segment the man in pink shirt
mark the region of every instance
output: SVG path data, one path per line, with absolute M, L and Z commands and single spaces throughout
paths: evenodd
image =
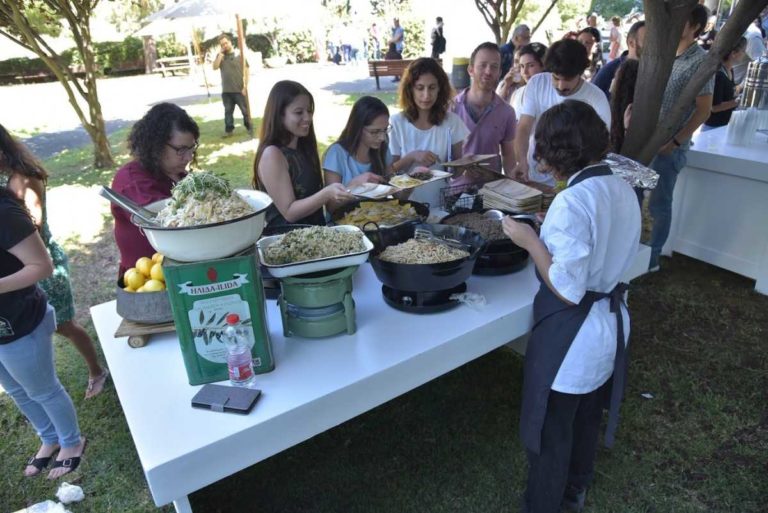
M 516 117 L 514 109 L 494 92 L 500 78 L 501 54 L 497 44 L 487 42 L 481 44 L 472 52 L 468 69 L 472 84 L 455 98 L 452 111 L 463 120 L 470 132 L 463 146 L 463 154 L 495 154 L 495 158 L 490 161 L 490 167 L 496 171 L 511 173 L 516 163 L 513 145 L 516 127 Z

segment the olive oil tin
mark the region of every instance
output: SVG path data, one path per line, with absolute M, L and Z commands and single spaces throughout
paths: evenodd
M 195 385 L 228 379 L 226 359 L 227 351 L 224 334 L 226 316 L 231 313 L 238 314 L 244 332 L 248 338 L 253 358 L 254 370 L 257 374 L 269 372 L 275 368 L 267 323 L 266 308 L 262 281 L 254 246 L 232 257 L 193 263 L 179 262 L 166 257 L 162 263 L 174 319 L 189 383 Z

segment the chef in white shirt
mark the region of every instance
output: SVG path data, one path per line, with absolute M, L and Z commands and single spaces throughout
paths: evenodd
M 592 107 L 582 101 L 566 100 L 543 113 L 537 123 L 534 155 L 540 167 L 569 185 L 556 196 L 548 211 L 538 237 L 530 226 L 506 218 L 503 223 L 505 232 L 515 243 L 529 251 L 534 262 L 541 285 L 534 302 L 534 327 L 526 350 L 520 433 L 528 453 L 529 471 L 523 511 L 533 513 L 559 513 L 561 509 L 580 511 L 593 476 L 600 422 L 604 407 L 610 407 L 605 442 L 609 448 L 613 443 L 626 371 L 625 348 L 629 333 L 629 314 L 623 299 L 627 286 L 619 281 L 630 268 L 639 244 L 641 217 L 632 188 L 602 162 L 609 145 L 608 128 Z

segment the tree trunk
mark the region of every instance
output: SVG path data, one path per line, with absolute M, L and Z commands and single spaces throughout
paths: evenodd
M 10 26 L 13 31 L 1 30 L 2 34 L 26 49 L 36 53 L 56 77 L 65 90 L 69 102 L 94 145 L 94 165 L 100 169 L 113 167 L 114 163 L 107 137 L 97 91 L 97 71 L 92 48 L 89 21 L 90 12 L 99 0 L 88 3 L 67 2 L 46 4 L 59 16 L 63 18 L 62 22 L 69 26 L 72 36 L 83 59 L 84 78 L 81 84 L 75 72 L 61 62 L 61 58 L 46 42 L 40 32 L 28 18 L 20 2 L 0 0 L 0 19 L 3 23 L 3 27 Z M 87 116 L 77 97 L 84 99 L 88 109 Z
M 669 61 L 660 62 L 662 58 L 669 58 L 663 54 L 659 55 L 658 41 L 653 41 L 661 30 L 675 31 L 666 33 L 680 34 L 688 11 L 673 11 L 669 13 L 660 13 L 655 2 L 646 2 L 646 44 L 643 50 L 634 100 L 633 114 L 622 153 L 647 165 L 653 159 L 659 148 L 674 136 L 674 129 L 680 123 L 701 89 L 716 71 L 722 59 L 733 47 L 749 25 L 768 4 L 768 0 L 757 0 L 750 2 L 739 2 L 732 15 L 718 34 L 708 55 L 683 90 L 676 104 L 669 112 L 666 118 L 657 123 L 661 100 L 671 69 L 674 53 Z M 684 19 L 674 20 L 675 15 Z M 692 6 L 696 0 L 687 2 Z
M 89 23 L 87 19 L 83 21 L 80 34 L 82 39 L 80 44 L 85 70 L 84 84 L 87 94 L 83 96 L 87 100 L 89 114 L 88 118 L 89 122 L 83 126 L 89 133 L 94 145 L 94 166 L 98 169 L 106 169 L 114 166 L 114 161 L 107 136 L 106 129 L 98 96 L 97 81 L 97 72 L 95 60 L 91 44 L 91 39 Z
M 649 163 L 654 154 L 646 155 L 642 152 L 648 139 L 656 130 L 663 96 L 672 68 L 681 34 L 689 13 L 698 0 L 681 0 L 664 2 L 653 0 L 646 0 L 644 4 L 646 24 L 645 42 L 641 56 L 633 102 L 632 117 L 622 149 L 622 153 L 645 164 Z

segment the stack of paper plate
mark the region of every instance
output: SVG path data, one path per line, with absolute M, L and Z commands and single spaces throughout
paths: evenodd
M 483 202 L 484 208 L 494 208 L 507 211 L 526 213 L 534 213 L 542 210 L 542 192 L 518 182 L 508 179 L 502 179 L 487 183 L 480 189 L 479 193 L 483 195 Z

